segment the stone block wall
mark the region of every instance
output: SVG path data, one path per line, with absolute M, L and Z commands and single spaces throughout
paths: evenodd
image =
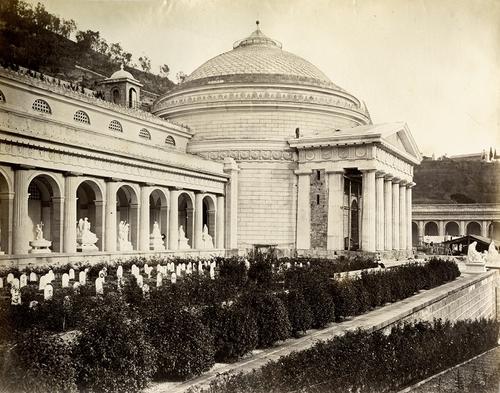
M 327 185 L 326 174 L 324 169 L 313 170 L 313 171 L 310 177 L 310 198 L 311 220 L 311 248 L 316 249 L 326 249 L 327 243 L 328 204 Z
M 238 196 L 238 248 L 243 249 L 252 249 L 254 244 L 262 244 L 275 245 L 280 248 L 293 248 L 295 243 L 296 213 L 296 177 L 290 163 L 245 162 L 240 164 Z

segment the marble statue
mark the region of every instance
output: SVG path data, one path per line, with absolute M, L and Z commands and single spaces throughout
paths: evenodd
M 496 248 L 493 240 L 492 240 L 488 248 L 488 252 L 486 256 L 486 262 L 490 264 L 500 264 L 500 255 Z
M 186 238 L 185 233 L 183 227 L 183 225 L 182 224 L 179 228 L 178 239 L 178 249 L 182 250 L 185 249 L 190 249 L 188 242 L 189 239 Z
M 120 221 L 119 225 L 118 238 L 118 251 L 132 251 L 133 249 L 132 243 L 128 240 L 129 236 L 130 225 L 126 222 L 124 221 Z
M 485 262 L 485 256 L 476 250 L 477 242 L 475 241 L 468 246 L 466 261 L 466 272 L 471 273 L 481 273 L 486 271 Z
M 214 249 L 212 237 L 209 234 L 207 225 L 205 224 L 203 228 L 202 237 L 202 248 L 205 249 Z
M 29 243 L 32 249 L 28 252 L 33 253 L 51 253 L 50 247 L 52 243 L 51 241 L 44 239 L 43 230 L 43 222 L 38 223 L 40 224 L 36 224 L 35 231 L 35 240 L 30 241 Z
M 96 235 L 91 232 L 91 224 L 87 217 L 83 218 L 85 219 L 80 218 L 77 225 L 77 251 L 97 251 L 98 249 L 95 244 L 98 239 Z
M 165 249 L 161 233 L 158 222 L 156 220 L 153 225 L 153 230 L 151 235 L 150 236 L 150 246 L 153 250 L 158 251 L 164 251 Z

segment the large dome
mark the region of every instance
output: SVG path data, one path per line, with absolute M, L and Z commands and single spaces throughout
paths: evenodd
M 279 42 L 264 35 L 258 28 L 248 37 L 235 43 L 232 50 L 217 56 L 204 63 L 185 79 L 184 83 L 191 85 L 209 83 L 221 79 L 225 82 L 232 82 L 269 80 L 286 82 L 290 81 L 323 86 L 343 90 L 331 82 L 327 76 L 314 65 L 300 57 L 284 50 Z

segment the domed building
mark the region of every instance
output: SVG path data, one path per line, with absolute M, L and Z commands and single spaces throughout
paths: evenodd
M 298 56 L 282 49 L 281 43 L 264 35 L 258 27 L 250 36 L 234 43 L 233 49 L 207 61 L 188 76 L 185 81 L 159 99 L 153 107 L 153 113 L 165 119 L 188 126 L 193 135 L 187 150 L 211 160 L 223 161 L 230 157 L 236 161 L 233 211 L 231 236 L 233 245 L 243 251 L 259 246 L 273 246 L 289 250 L 349 250 L 386 251 L 411 249 L 411 231 L 406 230 L 411 226 L 411 203 L 404 202 L 404 221 L 392 223 L 393 218 L 380 216 L 382 231 L 385 219 L 390 219 L 390 237 L 404 233 L 401 245 L 384 244 L 386 239 L 375 242 L 375 208 L 376 186 L 391 187 L 397 188 L 397 201 L 400 192 L 411 193 L 412 166 L 420 161 L 420 155 L 406 125 L 400 124 L 373 126 L 365 103 L 335 84 L 317 67 Z
M 393 257 L 411 254 L 411 213 L 413 166 L 421 161 L 420 153 L 405 123 L 373 124 L 364 103 L 332 82 L 321 70 L 301 57 L 283 50 L 281 43 L 257 31 L 234 44 L 232 50 L 206 61 L 181 83 L 155 101 L 150 112 L 151 95 L 133 75 L 133 69 L 121 69 L 99 82 L 95 91 L 25 69 L 0 69 L 0 263 L 23 265 L 42 263 L 73 263 L 85 259 L 98 262 L 121 259 L 125 255 L 184 255 L 197 256 L 242 253 L 261 248 L 278 248 L 284 254 L 312 254 L 326 256 L 352 251 L 379 252 Z

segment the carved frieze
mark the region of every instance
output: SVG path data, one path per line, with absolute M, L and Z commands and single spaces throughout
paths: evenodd
M 237 161 L 297 161 L 297 154 L 291 151 L 271 150 L 262 149 L 260 150 L 226 150 L 206 152 L 201 152 L 195 153 L 200 156 L 206 158 L 213 160 L 222 160 L 226 157 L 234 158 Z

